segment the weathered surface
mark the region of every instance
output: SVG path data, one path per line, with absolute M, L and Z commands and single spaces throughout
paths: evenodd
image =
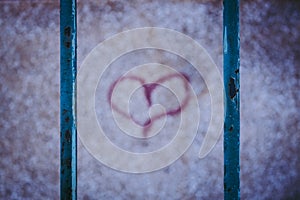
M 40 3 L 1 1 L 0 6 L 1 49 L 0 86 L 1 105 L 0 110 L 0 199 L 58 199 L 59 191 L 59 3 L 51 1 Z M 300 174 L 299 161 L 300 144 L 299 127 L 299 56 L 299 4 L 295 1 L 241 1 L 241 70 L 241 141 L 241 199 L 299 199 Z M 100 164 L 85 150 L 80 142 L 78 148 L 78 199 L 113 199 L 144 198 L 153 199 L 157 198 L 172 199 L 221 199 L 223 195 L 223 168 L 222 139 L 215 148 L 204 160 L 198 160 L 197 156 L 206 126 L 202 125 L 195 142 L 185 156 L 166 169 L 145 175 L 135 175 L 116 172 Z M 194 1 L 174 1 L 167 3 L 140 1 L 127 3 L 116 1 L 96 3 L 92 1 L 78 1 L 78 67 L 93 47 L 104 39 L 120 31 L 132 28 L 146 26 L 157 26 L 171 28 L 185 33 L 199 41 L 208 51 L 221 70 L 222 62 L 222 2 L 198 4 Z M 181 69 L 180 65 L 189 65 L 185 62 L 159 52 L 161 60 L 153 53 L 135 52 L 117 60 L 113 65 L 119 69 L 121 65 L 124 72 L 128 66 L 141 61 L 152 61 L 151 56 L 157 60 Z M 142 149 L 147 152 L 167 143 L 173 137 L 167 134 L 156 140 L 130 146 L 120 134 L 108 122 L 106 128 L 115 132 L 109 137 L 118 145 L 132 151 Z M 209 98 L 202 80 L 191 71 L 186 70 L 193 84 L 198 87 L 199 97 L 202 103 L 201 118 L 207 125 L 209 118 Z M 118 77 L 122 70 L 115 75 L 113 70 L 108 75 Z M 175 127 L 170 123 L 165 132 Z M 97 110 L 102 118 L 100 104 Z
M 60 5 L 60 135 L 60 187 L 60 199 L 63 200 L 77 199 L 77 146 L 76 113 L 76 85 L 77 63 L 77 39 L 76 8 L 77 4 L 75 0 L 63 0 Z
M 240 123 L 240 96 L 239 92 L 240 78 L 239 74 L 240 60 L 240 47 L 239 24 L 239 0 L 225 0 L 223 4 L 223 57 L 224 87 L 225 91 L 224 106 L 225 104 L 224 134 L 224 200 L 236 200 L 240 199 Z

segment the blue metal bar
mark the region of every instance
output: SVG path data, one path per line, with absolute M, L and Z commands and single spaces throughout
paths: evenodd
M 76 77 L 77 69 L 76 65 L 77 59 L 77 55 L 76 48 L 77 44 L 76 25 L 76 0 L 61 0 L 60 3 L 60 156 L 61 160 L 60 167 L 60 199 L 64 200 L 77 199 L 77 140 L 76 117 Z
M 239 86 L 240 88 L 239 79 L 239 5 L 239 0 L 223 0 L 223 35 L 224 75 L 225 101 L 225 112 L 224 135 L 224 200 L 233 200 L 240 199 L 240 169 L 239 152 L 240 144 L 239 140 L 240 136 L 240 109 Z

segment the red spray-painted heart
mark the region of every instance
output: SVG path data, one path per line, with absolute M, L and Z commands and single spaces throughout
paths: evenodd
M 110 104 L 112 109 L 114 110 L 123 116 L 134 121 L 137 124 L 143 127 L 144 127 L 144 135 L 147 134 L 148 129 L 155 120 L 157 120 L 166 115 L 173 116 L 180 114 L 183 109 L 185 108 L 188 103 L 190 96 L 189 85 L 188 85 L 190 81 L 189 77 L 185 74 L 181 73 L 172 73 L 174 74 L 169 74 L 162 77 L 158 79 L 152 83 L 146 83 L 146 81 L 142 78 L 135 75 L 123 76 L 119 78 L 115 81 L 112 84 L 109 89 L 108 96 L 108 101 Z M 175 108 L 166 111 L 166 113 L 162 113 L 155 115 L 150 119 L 150 118 L 146 121 L 143 123 L 141 123 L 134 119 L 132 115 L 126 112 L 119 107 L 114 103 L 112 101 L 112 95 L 113 91 L 118 83 L 121 84 L 121 82 L 126 81 L 124 80 L 129 80 L 138 82 L 143 87 L 144 91 L 145 98 L 147 102 L 148 108 L 149 108 L 153 105 L 152 102 L 152 96 L 153 92 L 158 86 L 167 81 L 173 79 L 179 79 L 181 80 L 184 87 L 183 87 L 185 91 L 185 96 L 179 106 Z

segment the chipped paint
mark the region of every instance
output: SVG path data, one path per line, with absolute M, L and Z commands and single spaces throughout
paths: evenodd
M 61 52 L 60 60 L 61 64 L 60 71 L 60 120 L 61 146 L 61 155 L 60 178 L 60 199 L 76 199 L 77 197 L 77 147 L 76 115 L 76 75 L 77 71 L 76 66 L 77 59 L 76 58 L 76 0 L 61 0 L 60 9 L 60 54 Z
M 223 38 L 224 36 L 223 44 L 224 50 L 224 54 L 227 54 L 228 45 L 227 44 L 228 40 L 227 42 L 227 28 L 228 27 L 224 26 L 224 34 Z
M 223 44 L 224 66 L 224 77 L 225 99 L 225 107 L 224 140 L 224 199 L 229 200 L 240 199 L 240 178 L 239 147 L 240 128 L 239 95 L 239 53 L 239 0 L 224 0 L 223 6 Z

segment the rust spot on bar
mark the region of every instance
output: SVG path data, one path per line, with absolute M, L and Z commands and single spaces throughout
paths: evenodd
M 71 134 L 69 130 L 66 130 L 65 134 L 65 138 L 67 142 L 70 142 L 71 140 Z
M 64 30 L 64 34 L 66 37 L 70 37 L 71 35 L 71 27 L 67 26 Z
M 72 195 L 72 188 L 68 188 L 67 191 L 67 195 L 70 196 Z
M 65 165 L 67 169 L 70 169 L 71 167 L 71 159 L 66 159 L 65 161 Z
M 68 49 L 69 48 L 71 47 L 71 42 L 67 41 L 66 40 L 65 45 Z
M 236 91 L 235 79 L 231 77 L 229 83 L 229 91 L 230 95 L 229 93 L 231 99 L 233 99 L 236 95 L 237 89 Z

